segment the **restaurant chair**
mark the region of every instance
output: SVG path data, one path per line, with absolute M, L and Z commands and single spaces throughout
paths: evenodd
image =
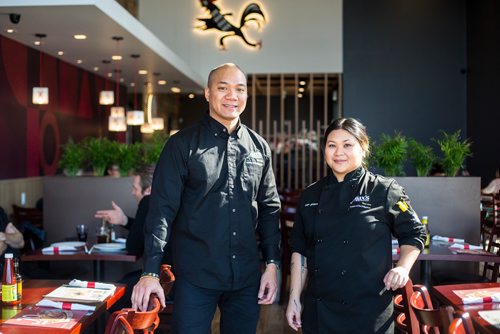
M 411 308 L 420 324 L 421 332 L 426 333 L 443 334 L 447 333 L 449 327 L 453 319 L 454 308 L 451 306 L 442 307 L 434 309 L 430 301 L 430 298 L 425 287 L 420 291 L 414 291 L 411 297 L 410 302 Z
M 413 284 L 410 278 L 404 287 L 395 291 L 394 302 L 395 315 L 394 313 L 396 330 L 401 333 L 416 334 L 420 334 L 420 325 L 410 305 L 410 299 L 414 291 L 420 288 L 422 285 L 413 285 Z
M 30 208 L 22 207 L 14 204 L 12 205 L 13 211 L 13 218 L 14 224 L 23 234 L 25 244 L 22 250 L 22 253 L 40 248 L 43 246 L 43 242 L 45 238 L 45 233 L 43 225 L 43 211 L 37 208 Z
M 449 327 L 448 334 L 475 334 L 476 332 L 475 330 L 471 319 L 469 313 L 465 312 L 461 312 L 463 313 L 456 314 L 455 318 L 454 318 Z
M 173 311 L 173 300 L 169 299 L 168 297 L 175 282 L 175 276 L 171 270 L 171 266 L 167 264 L 163 264 L 160 268 L 160 284 L 163 288 L 166 300 L 166 307 L 160 310 L 158 314 L 160 320 L 158 330 L 164 333 L 171 331 L 171 325 L 170 327 Z
M 119 328 L 125 329 L 125 333 L 144 333 L 142 334 L 154 333 L 159 324 L 160 320 L 158 314 L 161 307 L 160 302 L 157 296 L 153 294 L 150 299 L 148 307 L 148 311 L 140 312 L 131 308 L 127 308 L 114 312 L 111 316 L 106 327 L 105 334 L 114 334 L 121 333 Z M 132 332 L 126 331 L 131 327 Z

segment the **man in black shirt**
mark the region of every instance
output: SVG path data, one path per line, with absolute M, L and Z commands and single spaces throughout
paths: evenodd
M 144 272 L 132 295 L 133 308 L 145 310 L 151 293 L 157 293 L 164 305 L 164 297 L 157 276 L 164 248 L 167 242 L 172 242 L 173 262 L 176 271 L 175 300 L 173 323 L 175 333 L 207 333 L 217 305 L 221 312 L 221 333 L 255 333 L 260 304 L 271 304 L 277 293 L 277 270 L 279 255 L 279 212 L 280 204 L 272 169 L 270 148 L 260 136 L 241 123 L 239 117 L 247 103 L 247 85 L 246 76 L 240 68 L 233 64 L 224 64 L 211 71 L 204 94 L 209 104 L 209 113 L 198 123 L 179 132 L 170 138 L 163 151 L 154 174 L 150 207 L 145 229 L 145 241 Z M 255 234 L 256 230 L 260 238 L 260 247 L 267 267 L 261 277 L 259 255 Z

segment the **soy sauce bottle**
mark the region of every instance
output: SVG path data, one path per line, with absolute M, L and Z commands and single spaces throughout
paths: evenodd
M 5 256 L 2 280 L 2 305 L 16 305 L 20 303 L 17 296 L 17 282 L 14 268 L 13 259 L 13 253 L 6 253 Z

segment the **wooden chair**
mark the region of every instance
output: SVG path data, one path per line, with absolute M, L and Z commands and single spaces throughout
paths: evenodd
M 411 297 L 410 302 L 411 307 L 420 325 L 422 333 L 426 333 L 443 334 L 447 333 L 449 327 L 453 319 L 453 307 L 449 306 L 443 307 L 436 309 L 433 308 L 426 288 L 425 287 L 420 291 L 414 291 Z
M 36 208 L 27 208 L 19 206 L 13 204 L 13 218 L 15 226 L 23 233 L 25 244 L 24 248 L 22 250 L 23 253 L 27 251 L 32 251 L 42 246 L 43 238 L 41 238 L 32 231 L 32 228 L 40 230 L 43 234 L 43 211 Z M 29 224 L 29 227 L 26 225 Z
M 158 315 L 161 307 L 159 299 L 156 295 L 152 295 L 148 307 L 148 311 L 140 312 L 131 308 L 127 308 L 114 312 L 111 316 L 106 327 L 105 334 L 109 334 L 122 333 L 118 330 L 121 328 L 127 330 L 132 329 L 132 332 L 126 331 L 124 333 L 141 333 L 145 334 L 149 333 L 153 333 L 158 326 L 160 321 Z
M 453 320 L 450 325 L 448 330 L 448 334 L 474 334 L 476 333 L 471 319 L 469 313 L 465 312 L 466 313 L 459 313 Z
M 410 305 L 410 299 L 414 291 L 419 289 L 422 285 L 413 285 L 413 284 L 410 278 L 406 285 L 402 288 L 397 290 L 394 298 L 395 320 L 395 324 L 396 328 L 399 332 L 411 334 L 420 334 L 420 325 L 416 316 Z
M 171 269 L 171 265 L 165 264 L 160 266 L 160 283 L 164 291 L 166 298 L 170 293 L 172 288 L 175 282 L 175 277 Z M 171 322 L 173 310 L 173 301 L 166 300 L 166 307 L 161 310 L 158 314 L 160 320 L 158 329 L 163 333 L 169 332 L 171 329 Z

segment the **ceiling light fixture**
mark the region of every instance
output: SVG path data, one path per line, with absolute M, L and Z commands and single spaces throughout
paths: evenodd
M 42 42 L 40 41 L 48 35 L 39 33 L 34 35 L 39 38 L 39 47 L 40 45 L 39 52 L 39 87 L 33 87 L 32 96 L 32 103 L 39 105 L 45 105 L 49 103 L 49 91 L 48 87 L 42 87 L 42 67 L 43 63 Z
M 167 81 L 165 80 L 159 80 L 158 83 L 158 85 L 166 85 L 167 83 Z
M 64 55 L 64 52 L 62 51 L 58 51 L 57 55 L 58 54 L 60 56 Z
M 196 94 L 191 93 L 188 95 L 189 99 L 194 99 L 195 95 Z
M 108 81 L 105 77 L 105 85 L 104 90 L 100 92 L 99 99 L 99 104 L 102 105 L 110 105 L 114 104 L 114 91 L 108 89 Z M 103 60 L 102 62 L 106 68 L 111 62 L 112 61 L 107 60 Z M 111 77 L 110 73 L 108 73 L 108 77 Z
M 178 87 L 171 87 L 171 91 L 174 93 L 180 93 L 181 91 L 182 90 Z
M 131 56 L 134 60 L 135 65 L 134 86 L 134 110 L 128 111 L 127 114 L 127 124 L 130 125 L 140 125 L 144 124 L 144 111 L 139 109 L 138 110 L 137 95 L 137 76 L 138 60 L 140 56 L 139 54 L 132 54 Z
M 76 34 L 72 37 L 74 37 L 74 39 L 79 40 L 83 40 L 87 39 L 87 36 L 83 34 Z
M 6 29 L 6 32 L 10 34 L 15 32 L 15 30 L 13 29 Z
M 121 132 L 126 131 L 126 123 L 125 112 L 124 107 L 118 105 L 120 104 L 119 95 L 120 73 L 119 62 L 116 62 L 116 67 L 115 71 L 116 75 L 116 82 L 115 91 L 116 97 L 115 102 L 115 106 L 111 108 L 111 114 L 109 117 L 108 130 L 115 132 Z M 120 52 L 119 44 L 123 39 L 123 37 L 117 36 L 113 36 L 112 38 L 116 43 L 116 53 L 121 59 Z
M 143 75 L 147 75 L 148 73 L 148 71 L 146 70 L 138 70 L 138 74 Z

